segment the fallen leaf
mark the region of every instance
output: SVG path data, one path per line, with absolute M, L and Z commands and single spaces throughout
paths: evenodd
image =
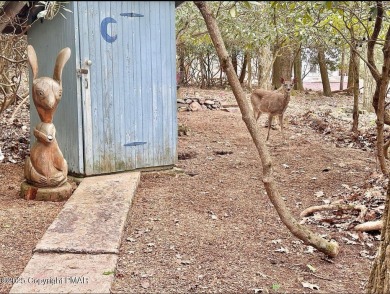
M 375 259 L 376 255 L 377 254 L 371 255 L 369 255 L 369 251 L 365 250 L 364 250 L 360 252 L 360 256 L 364 257 L 365 258 L 372 259 L 370 260 Z
M 286 248 L 282 247 L 280 248 L 275 250 L 275 252 L 288 253 L 289 253 L 289 250 Z
M 307 246 L 307 249 L 303 252 L 306 253 L 314 253 L 315 248 L 311 246 Z
M 345 241 L 347 245 L 354 245 L 359 244 L 357 242 L 350 240 L 344 237 L 342 239 Z
M 229 11 L 230 14 L 232 18 L 235 18 L 237 13 L 237 9 L 236 6 L 233 6 Z
M 192 264 L 191 263 L 191 261 L 189 260 L 183 260 L 182 259 L 181 264 L 186 265 Z
M 342 184 L 342 186 L 348 190 L 353 190 L 346 184 Z
M 150 283 L 146 280 L 142 280 L 141 283 L 141 287 L 145 289 L 150 287 Z
M 358 240 L 359 238 L 359 236 L 358 235 L 353 233 L 347 232 L 347 234 L 355 240 Z
M 309 283 L 307 282 L 301 282 L 301 283 L 304 288 L 308 288 L 314 290 L 319 290 L 320 287 L 318 285 Z
M 309 264 L 307 264 L 307 267 L 313 272 L 317 271 L 316 270 L 316 268 Z

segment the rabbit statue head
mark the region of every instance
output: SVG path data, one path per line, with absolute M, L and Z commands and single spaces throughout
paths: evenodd
M 62 71 L 71 54 L 71 50 L 68 47 L 61 50 L 58 54 L 54 69 L 53 78 L 47 77 L 42 77 L 38 78 L 38 63 L 36 53 L 34 49 L 31 45 L 28 45 L 27 50 L 29 63 L 31 67 L 33 75 L 32 92 L 33 100 L 41 121 L 45 123 L 52 123 L 54 114 L 57 108 L 57 106 L 62 96 Z

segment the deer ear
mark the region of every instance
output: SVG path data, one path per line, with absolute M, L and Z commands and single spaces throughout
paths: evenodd
M 57 57 L 53 75 L 53 79 L 60 83 L 61 85 L 62 73 L 63 69 L 66 63 L 70 57 L 71 53 L 71 52 L 70 48 L 66 47 L 59 52 Z
M 37 56 L 35 51 L 33 47 L 34 46 L 29 45 L 28 44 L 27 49 L 28 60 L 32 70 L 33 75 L 33 79 L 36 79 L 38 75 L 38 65 Z
M 293 84 L 294 82 L 294 85 L 297 81 L 296 77 L 294 77 L 292 81 Z
M 281 77 L 280 80 L 281 83 L 284 83 L 285 81 L 283 77 Z

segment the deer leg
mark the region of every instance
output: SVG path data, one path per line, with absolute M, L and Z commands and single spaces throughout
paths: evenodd
M 284 140 L 283 122 L 283 114 L 282 114 L 278 116 L 279 120 L 279 125 L 280 123 L 281 132 Z
M 268 141 L 270 134 L 272 120 L 273 116 L 271 115 L 269 115 L 268 120 L 268 133 L 266 141 Z
M 259 117 L 260 117 L 261 113 L 260 111 L 254 111 L 254 116 L 256 121 L 258 121 Z

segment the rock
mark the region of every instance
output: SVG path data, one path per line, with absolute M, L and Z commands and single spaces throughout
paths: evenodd
M 217 100 L 209 98 L 199 97 L 194 97 L 188 98 L 188 97 L 184 99 L 177 99 L 177 109 L 179 112 L 186 111 L 193 111 L 208 110 L 206 109 L 213 110 L 220 109 L 221 107 L 221 102 Z
M 197 102 L 193 102 L 189 105 L 190 109 L 190 110 L 195 111 L 197 111 L 202 110 L 202 106 Z
M 212 100 L 208 99 L 206 100 L 205 100 L 204 104 L 211 105 L 215 104 L 216 103 Z

